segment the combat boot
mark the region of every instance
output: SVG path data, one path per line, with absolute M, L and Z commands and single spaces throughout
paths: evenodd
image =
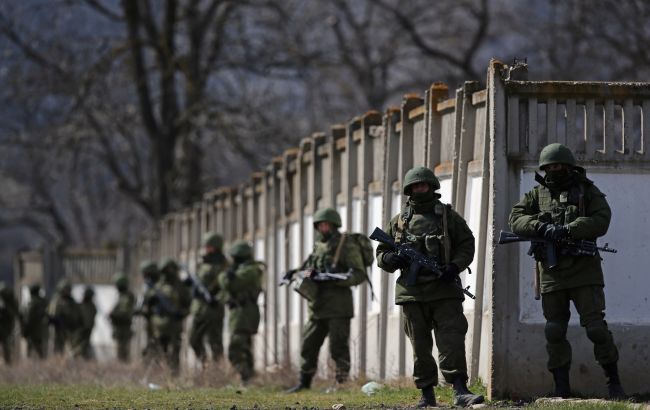
M 471 392 L 467 387 L 466 383 L 467 381 L 466 376 L 462 375 L 455 378 L 453 385 L 454 399 L 454 406 L 466 407 L 484 402 L 484 395 L 477 395 Z
M 569 367 L 563 367 L 557 368 L 551 370 L 553 375 L 555 388 L 554 391 L 554 397 L 569 398 L 571 395 L 571 391 L 569 379 Z
M 607 383 L 608 387 L 608 392 L 610 400 L 622 400 L 626 398 L 626 396 L 621 384 L 618 370 L 617 366 L 617 362 L 602 365 L 602 366 L 608 379 Z
M 312 377 L 314 376 L 302 373 L 300 375 L 300 379 L 299 383 L 295 386 L 285 391 L 285 393 L 295 393 L 304 390 L 310 389 L 311 385 Z
M 433 386 L 431 385 L 422 389 L 422 395 L 420 400 L 417 405 L 417 408 L 435 407 L 437 406 Z

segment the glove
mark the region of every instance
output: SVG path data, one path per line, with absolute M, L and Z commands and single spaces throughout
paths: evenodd
M 459 269 L 457 265 L 453 263 L 452 263 L 445 265 L 442 270 L 442 274 L 439 279 L 440 280 L 444 282 L 450 283 L 454 281 L 458 277 L 459 271 Z
M 537 228 L 537 235 L 547 240 L 556 241 L 567 237 L 569 233 L 569 228 L 565 225 L 561 225 L 546 223 L 544 223 Z
M 409 260 L 406 256 L 399 254 L 395 252 L 386 252 L 382 257 L 382 261 L 387 265 L 394 269 L 403 269 L 409 265 Z

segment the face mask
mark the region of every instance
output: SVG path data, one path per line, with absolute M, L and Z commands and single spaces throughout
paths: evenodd
M 411 193 L 410 198 L 410 200 L 416 203 L 421 203 L 428 202 L 434 199 L 434 193 L 431 189 L 429 191 L 421 193 Z
M 316 240 L 322 242 L 327 242 L 332 236 L 332 232 L 323 233 L 319 231 L 317 231 L 316 234 Z
M 548 188 L 553 189 L 562 189 L 569 185 L 572 180 L 571 175 L 568 170 L 562 169 L 564 170 L 552 171 L 547 171 L 544 180 Z

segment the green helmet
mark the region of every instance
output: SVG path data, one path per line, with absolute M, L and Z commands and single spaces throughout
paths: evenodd
M 236 242 L 229 248 L 229 255 L 234 258 L 239 259 L 248 259 L 253 257 L 253 249 L 248 241 L 241 240 Z
M 338 213 L 336 209 L 332 208 L 323 208 L 316 211 L 314 215 L 313 223 L 315 228 L 319 222 L 328 222 L 338 228 L 342 225 L 340 214 Z
M 203 236 L 203 240 L 202 242 L 203 246 L 207 247 L 211 247 L 216 249 L 220 251 L 222 249 L 223 245 L 223 240 L 222 236 L 214 232 L 209 231 L 211 232 L 206 232 Z
M 91 287 L 93 286 L 86 286 L 84 290 L 83 297 L 84 301 L 85 300 L 91 299 L 94 295 L 95 293 L 93 288 Z
M 129 283 L 128 278 L 124 273 L 119 272 L 115 274 L 113 278 L 113 282 L 117 288 L 124 288 L 124 289 L 128 288 Z
M 403 193 L 406 195 L 410 195 L 409 186 L 417 183 L 424 182 L 428 183 L 431 187 L 433 191 L 440 189 L 440 183 L 432 170 L 426 167 L 421 166 L 417 166 L 407 171 L 404 177 L 403 184 Z
M 144 274 L 154 274 L 158 273 L 158 267 L 156 263 L 152 261 L 147 260 L 140 262 L 140 272 Z
M 160 265 L 160 271 L 162 272 L 166 272 L 170 271 L 177 272 L 181 269 L 180 268 L 177 262 L 171 258 L 165 258 L 161 260 Z
M 72 285 L 71 284 L 67 279 L 63 278 L 57 284 L 56 288 L 57 292 L 62 293 L 70 293 L 72 289 Z
M 572 166 L 576 166 L 576 161 L 574 156 L 570 149 L 563 145 L 559 143 L 552 143 L 543 148 L 540 153 L 539 160 L 539 169 L 542 170 L 546 166 L 552 164 L 566 164 Z

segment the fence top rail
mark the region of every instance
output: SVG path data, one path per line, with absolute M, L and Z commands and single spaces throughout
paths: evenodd
M 511 94 L 515 94 L 526 97 L 535 97 L 541 100 L 551 99 L 555 99 L 560 101 L 569 99 L 584 100 L 588 99 L 603 100 L 616 100 L 621 101 L 629 99 L 641 100 L 650 98 L 650 83 L 646 82 L 583 82 L 561 81 L 526 81 L 504 80 L 504 84 L 507 92 Z

